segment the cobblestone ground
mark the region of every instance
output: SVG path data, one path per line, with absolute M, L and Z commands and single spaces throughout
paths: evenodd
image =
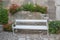
M 48 37 L 47 35 L 43 35 L 39 33 L 19 33 L 19 32 L 13 35 L 13 33 L 11 32 L 0 32 L 0 40 L 60 40 L 60 35 L 51 35 Z

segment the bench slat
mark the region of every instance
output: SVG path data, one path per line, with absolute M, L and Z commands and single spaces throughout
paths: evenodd
M 47 20 L 16 20 L 16 22 L 47 22 Z
M 30 29 L 41 30 L 48 30 L 48 27 L 46 26 L 42 26 L 30 25 L 16 25 L 16 26 L 12 28 L 17 29 Z

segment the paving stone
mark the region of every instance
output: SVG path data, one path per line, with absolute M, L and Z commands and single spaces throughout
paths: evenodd
M 25 40 L 25 38 L 20 38 L 17 40 Z
M 60 40 L 60 35 L 55 35 L 53 34 L 48 37 L 48 35 L 40 35 L 39 33 L 37 34 L 33 33 L 35 34 L 30 33 L 32 34 L 21 34 L 19 31 L 19 35 L 17 32 L 16 35 L 13 35 L 12 32 L 1 32 L 0 35 L 0 40 L 49 40 L 47 39 L 52 40 Z

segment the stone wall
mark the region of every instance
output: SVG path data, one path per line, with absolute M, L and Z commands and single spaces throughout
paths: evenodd
M 56 0 L 58 1 L 55 0 L 56 11 L 56 20 L 60 20 L 60 0 Z
M 21 0 L 20 1 L 18 0 L 14 2 L 14 3 L 19 4 L 19 5 L 25 3 L 30 2 L 35 4 L 36 3 L 40 5 L 47 6 L 48 8 L 49 19 L 54 20 L 56 19 L 56 12 L 55 1 L 53 0 L 25 0 L 21 1 Z M 11 2 L 13 3 L 12 1 Z M 17 3 L 17 2 L 18 2 L 19 3 Z M 22 3 L 20 3 L 20 2 L 21 2 Z
M 3 7 L 7 7 L 10 3 L 10 0 L 3 0 Z
M 48 9 L 49 19 L 56 20 L 56 11 L 55 0 L 48 0 L 48 1 L 47 5 L 48 3 Z
M 47 6 L 48 8 L 49 19 L 55 20 L 56 18 L 56 9 L 54 0 L 9 0 L 11 1 L 6 1 L 8 2 L 7 5 L 8 7 L 11 3 L 12 4 L 15 3 L 19 5 L 23 4 L 24 3 L 30 2 L 35 4 L 36 3 L 40 5 Z M 9 4 L 9 5 L 8 5 L 8 4 Z
M 45 5 L 46 7 L 47 3 L 46 5 L 47 1 L 48 0 L 11 0 L 11 3 L 15 3 L 21 5 L 21 4 L 30 2 L 35 4 L 36 3 L 40 5 Z

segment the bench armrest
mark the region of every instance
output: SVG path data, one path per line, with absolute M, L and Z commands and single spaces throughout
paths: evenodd
M 12 28 L 16 26 L 16 24 L 14 22 L 12 25 Z

